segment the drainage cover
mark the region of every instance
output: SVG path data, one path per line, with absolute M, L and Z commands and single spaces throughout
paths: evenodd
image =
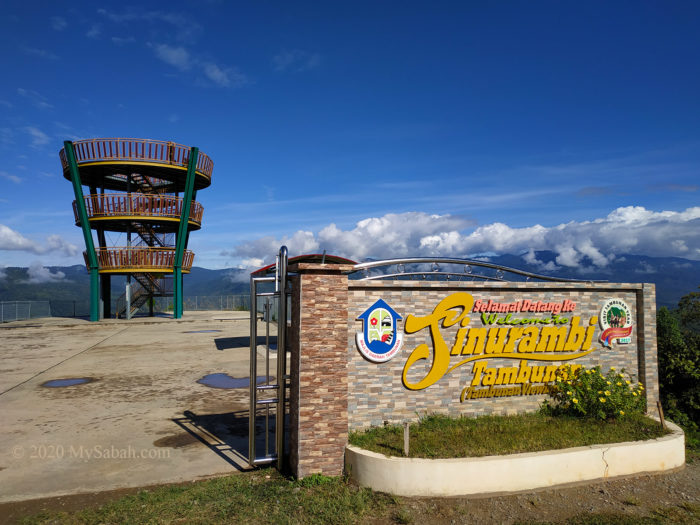
M 59 388 L 73 386 L 88 383 L 95 380 L 92 378 L 68 378 L 64 379 L 49 380 L 41 384 L 42 387 L 53 388 Z
M 216 373 L 212 374 L 208 374 L 197 381 L 199 383 L 214 388 L 226 389 L 243 388 L 248 388 L 250 384 L 248 377 L 236 378 L 224 373 Z M 265 382 L 267 378 L 264 376 L 257 376 L 257 384 Z
M 211 333 L 220 332 L 223 330 L 210 329 L 206 329 L 204 330 L 187 331 L 184 333 Z

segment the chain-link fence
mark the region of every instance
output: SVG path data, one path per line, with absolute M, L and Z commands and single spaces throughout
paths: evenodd
M 51 314 L 54 317 L 89 317 L 90 313 L 90 304 L 89 300 L 50 300 Z
M 183 300 L 183 309 L 186 311 L 209 310 L 230 311 L 250 311 L 250 295 L 230 295 L 208 296 L 186 296 Z M 154 300 L 154 311 L 159 312 L 171 312 L 173 309 L 173 297 L 156 297 Z M 149 306 L 147 302 L 145 305 L 141 307 L 140 312 L 149 312 Z
M 51 307 L 49 301 L 2 301 L 0 304 L 0 323 L 43 317 L 51 317 Z
M 82 300 L 21 301 L 6 301 L 0 302 L 0 322 L 7 322 L 42 317 L 52 317 L 85 318 L 90 316 L 90 303 L 88 299 Z M 183 305 L 186 311 L 206 310 L 229 311 L 250 311 L 250 295 L 189 296 L 184 298 Z M 153 301 L 153 312 L 158 313 L 167 313 L 173 311 L 173 297 L 155 297 Z M 147 301 L 136 314 L 147 315 L 151 309 Z M 263 298 L 258 298 L 257 312 L 264 312 Z M 112 302 L 112 312 L 116 312 L 116 301 Z

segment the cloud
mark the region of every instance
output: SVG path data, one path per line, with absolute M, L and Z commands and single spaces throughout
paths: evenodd
M 170 46 L 166 44 L 157 44 L 153 46 L 156 57 L 166 63 L 174 66 L 181 71 L 185 71 L 191 68 L 191 57 L 189 52 L 185 48 L 180 46 L 176 47 Z
M 319 66 L 321 59 L 319 53 L 311 53 L 297 49 L 292 50 L 285 50 L 274 56 L 272 60 L 275 71 L 282 72 L 301 72 L 310 70 Z
M 537 266 L 542 270 L 547 271 L 552 271 L 557 269 L 557 265 L 552 261 L 545 263 L 537 259 L 534 249 L 531 249 L 522 256 L 523 259 L 526 263 Z
M 120 46 L 123 45 L 135 42 L 135 38 L 133 36 L 125 37 L 121 37 L 113 36 L 112 38 L 111 36 L 111 41 L 115 44 Z
M 281 245 L 286 245 L 292 254 L 318 253 L 325 249 L 329 253 L 360 261 L 366 257 L 383 258 L 417 255 L 421 239 L 442 232 L 455 232 L 470 225 L 469 221 L 462 218 L 448 215 L 430 215 L 420 212 L 409 212 L 399 214 L 387 214 L 382 217 L 365 219 L 358 222 L 352 230 L 341 230 L 334 224 L 327 225 L 316 234 L 309 231 L 299 231 L 291 236 L 286 236 L 278 239 L 270 236 L 242 243 L 226 254 L 244 259 L 262 259 L 269 264 Z
M 162 61 L 175 67 L 182 72 L 187 71 L 195 67 L 200 70 L 204 77 L 209 81 L 219 87 L 241 87 L 251 82 L 249 78 L 244 74 L 234 67 L 221 66 L 211 61 L 203 61 L 196 58 L 183 46 L 171 46 L 167 44 L 155 44 L 149 43 L 148 45 L 153 49 L 156 57 Z
M 101 33 L 101 25 L 99 24 L 93 24 L 87 32 L 86 35 L 89 38 L 97 38 Z
M 700 188 L 700 186 L 691 184 L 686 185 L 669 183 L 670 184 L 662 184 L 654 185 L 649 188 L 654 191 L 658 191 L 681 192 L 687 192 L 689 193 L 698 191 Z
M 59 57 L 53 53 L 47 50 L 25 46 L 21 46 L 20 48 L 26 55 L 36 56 L 40 58 L 51 60 L 57 60 Z
M 28 239 L 17 232 L 4 225 L 0 224 L 0 250 L 27 251 L 35 253 L 40 253 L 40 246 L 33 241 Z
M 219 87 L 233 87 L 235 88 L 244 86 L 250 83 L 250 79 L 236 68 L 232 67 L 226 67 L 222 68 L 213 63 L 207 62 L 202 64 L 203 71 L 206 77 Z
M 65 255 L 69 256 L 73 256 L 79 253 L 78 247 L 74 245 L 65 240 L 60 236 L 55 234 L 47 236 L 47 242 L 45 247 L 43 248 L 44 252 L 59 252 Z
M 57 31 L 61 31 L 65 29 L 67 26 L 67 22 L 63 17 L 57 16 L 53 16 L 50 20 L 52 28 Z
M 654 211 L 638 206 L 616 208 L 605 217 L 587 221 L 566 223 L 551 227 L 536 225 L 524 227 L 513 227 L 499 222 L 475 227 L 463 218 L 449 215 L 430 215 L 420 212 L 389 214 L 360 221 L 352 229 L 342 230 L 332 223 L 317 232 L 302 231 L 280 238 L 269 236 L 244 242 L 224 254 L 246 260 L 271 262 L 281 245 L 287 245 L 291 255 L 324 251 L 359 261 L 368 258 L 381 259 L 408 256 L 460 257 L 465 258 L 484 253 L 505 254 L 522 254 L 525 261 L 551 271 L 558 265 L 582 270 L 605 267 L 618 256 L 625 253 L 656 256 L 677 256 L 700 261 L 700 207 L 689 208 L 684 211 Z M 534 252 L 547 250 L 555 252 L 555 263 L 538 261 Z
M 109 11 L 105 9 L 98 9 L 97 12 L 112 22 L 120 24 L 123 23 L 146 22 L 151 24 L 162 23 L 168 24 L 176 29 L 175 35 L 178 40 L 183 41 L 192 41 L 196 35 L 200 33 L 202 29 L 201 25 L 193 22 L 192 17 L 185 16 L 184 14 L 168 11 L 146 11 L 142 9 L 133 8 L 129 8 L 120 13 Z
M 635 273 L 642 274 L 646 274 L 657 273 L 658 271 L 652 266 L 647 262 L 643 261 L 641 261 L 638 268 L 636 270 L 635 268 Z
M 15 143 L 14 138 L 14 131 L 10 128 L 4 127 L 0 129 L 0 146 L 4 147 L 8 147 Z
M 228 282 L 235 283 L 245 283 L 249 282 L 250 276 L 250 269 L 258 269 L 264 265 L 262 259 L 251 259 L 249 260 L 245 260 L 238 269 L 231 270 L 226 273 L 224 277 Z
M 241 258 L 243 267 L 257 267 L 268 263 L 273 260 L 281 245 L 286 245 L 292 254 L 297 254 L 316 253 L 319 248 L 319 243 L 312 232 L 308 231 L 298 231 L 291 236 L 285 236 L 279 239 L 272 236 L 266 236 L 255 240 L 244 242 L 231 251 L 225 251 L 220 254 Z
M 249 83 L 248 77 L 235 68 L 222 68 L 215 64 L 210 62 L 206 62 L 201 65 L 205 76 L 215 84 L 221 87 L 240 87 Z
M 19 177 L 2 170 L 0 170 L 0 177 L 9 180 L 14 183 L 18 184 L 22 182 L 22 179 Z
M 51 139 L 49 136 L 39 129 L 31 126 L 24 127 L 25 132 L 31 136 L 31 147 L 35 148 L 39 148 L 49 143 Z
M 22 88 L 17 88 L 17 93 L 21 96 L 28 99 L 34 106 L 40 109 L 50 109 L 54 107 L 48 101 L 46 97 L 35 91 Z
M 44 245 L 38 243 L 25 237 L 18 232 L 0 223 L 0 250 L 17 251 L 23 251 L 38 254 L 43 254 L 51 252 L 58 252 L 68 256 L 75 256 L 79 251 L 76 246 L 66 241 L 58 235 L 50 235 L 47 239 Z
M 24 282 L 30 284 L 38 284 L 62 281 L 66 278 L 64 272 L 58 271 L 52 273 L 50 269 L 45 267 L 39 262 L 33 262 L 27 270 L 28 279 Z

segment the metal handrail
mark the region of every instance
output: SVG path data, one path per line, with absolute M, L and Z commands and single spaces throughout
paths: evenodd
M 133 216 L 179 218 L 181 217 L 183 199 L 176 196 L 157 194 L 119 193 L 109 193 L 105 194 L 90 194 L 83 196 L 87 212 L 88 218 L 95 218 L 115 216 Z M 202 225 L 203 206 L 199 203 L 193 201 L 190 208 L 189 221 Z M 73 200 L 73 208 L 77 225 L 79 223 L 77 202 Z
M 370 261 L 356 264 L 350 273 L 365 271 L 375 268 L 395 265 L 399 267 L 400 272 L 376 276 L 367 276 L 359 280 L 375 280 L 385 278 L 393 278 L 403 275 L 409 276 L 422 275 L 444 275 L 448 273 L 453 276 L 471 277 L 481 279 L 500 281 L 505 281 L 501 276 L 493 277 L 470 273 L 472 266 L 494 269 L 498 272 L 507 272 L 528 278 L 554 282 L 589 282 L 594 283 L 608 281 L 592 280 L 570 279 L 547 276 L 473 259 L 466 259 L 443 257 L 434 258 L 424 257 L 412 257 Z M 401 268 L 408 264 L 425 264 L 438 265 L 434 270 L 423 272 L 406 272 Z M 455 272 L 441 272 L 438 264 L 450 264 L 463 265 L 466 271 L 462 275 Z
M 125 138 L 97 138 L 93 139 L 73 141 L 77 164 L 90 162 L 114 160 L 120 161 L 152 162 L 178 166 L 187 167 L 189 159 L 190 147 L 172 142 L 147 139 Z M 213 169 L 213 161 L 201 151 L 198 156 L 196 171 L 211 179 Z M 65 149 L 60 149 L 59 155 L 64 171 L 69 168 Z
M 175 248 L 149 248 L 109 247 L 96 250 L 100 270 L 152 270 L 156 269 L 167 270 L 173 270 L 175 259 Z M 194 253 L 189 250 L 185 250 L 182 267 L 183 271 L 190 271 L 193 264 Z
M 414 272 L 405 272 L 367 276 L 361 279 L 362 281 L 385 280 L 404 277 L 413 277 L 425 279 L 429 276 L 438 276 L 445 277 L 448 281 L 452 278 L 462 278 L 467 277 L 487 281 L 503 281 L 503 279 L 496 277 L 477 274 L 470 274 L 454 272 L 449 272 L 418 271 Z

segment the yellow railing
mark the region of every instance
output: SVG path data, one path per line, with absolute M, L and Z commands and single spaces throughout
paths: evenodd
M 175 260 L 175 248 L 143 248 L 111 247 L 109 248 L 96 249 L 100 272 L 101 271 L 172 271 Z M 185 249 L 182 266 L 182 271 L 190 272 L 194 259 L 194 252 Z M 87 264 L 87 255 L 84 251 L 84 255 Z
M 190 148 L 173 142 L 144 139 L 122 138 L 100 138 L 92 139 L 73 141 L 77 164 L 92 162 L 113 160 L 120 161 L 153 162 L 185 167 L 188 165 Z M 206 154 L 199 152 L 196 171 L 211 179 L 213 169 L 213 162 Z M 64 149 L 60 150 L 59 154 L 64 171 L 68 169 L 68 164 Z
M 105 194 L 90 194 L 84 196 L 88 219 L 119 216 L 158 217 L 173 218 L 177 219 L 181 217 L 183 199 L 176 196 L 153 194 L 119 193 L 109 193 Z M 197 202 L 191 202 L 189 221 L 201 225 L 203 213 L 203 206 Z M 79 219 L 76 201 L 72 201 L 76 224 L 79 224 Z

